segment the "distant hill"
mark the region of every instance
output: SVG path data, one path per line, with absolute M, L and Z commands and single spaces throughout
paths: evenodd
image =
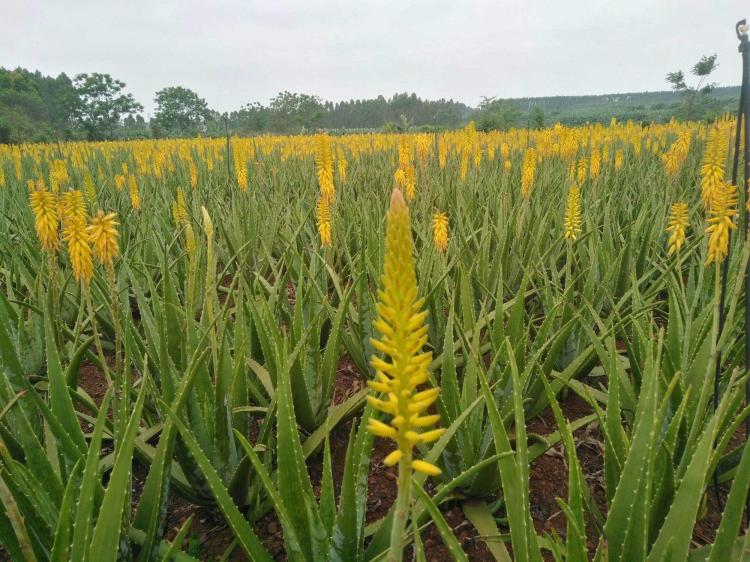
M 608 121 L 613 115 L 620 120 L 632 119 L 638 121 L 666 121 L 672 116 L 683 99 L 679 93 L 669 90 L 664 91 L 619 93 L 595 95 L 558 96 L 514 98 L 510 101 L 516 102 L 524 115 L 528 114 L 535 106 L 543 110 L 548 121 L 559 121 L 569 124 L 578 124 L 588 121 Z M 736 111 L 739 100 L 740 86 L 724 86 L 715 88 L 710 94 L 721 104 L 723 111 Z
M 665 104 L 679 103 L 682 98 L 679 93 L 669 90 L 664 91 L 620 93 L 592 95 L 514 98 L 511 100 L 520 104 L 522 111 L 526 111 L 535 106 L 539 106 L 547 112 L 609 107 L 627 107 L 642 106 L 647 107 L 656 104 Z M 740 91 L 740 86 L 716 87 L 710 95 L 721 100 L 739 99 Z

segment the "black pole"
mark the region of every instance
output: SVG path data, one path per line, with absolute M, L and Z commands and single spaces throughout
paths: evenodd
M 741 98 L 742 104 L 740 112 L 740 116 L 744 118 L 744 168 L 742 192 L 746 200 L 748 188 L 750 188 L 750 57 L 750 42 L 748 38 L 748 28 L 745 18 L 736 24 L 737 36 L 740 42 L 739 51 L 742 55 L 743 75 L 741 90 Z M 745 333 L 744 341 L 745 347 L 745 369 L 750 368 L 750 263 L 745 270 L 744 281 L 745 299 L 744 303 L 745 313 L 744 323 Z M 746 529 L 750 527 L 750 494 L 746 499 L 745 511 L 746 519 Z M 745 235 L 746 239 L 748 234 L 748 219 L 750 218 L 746 204 L 743 208 Z M 737 159 L 739 152 L 739 142 L 736 146 L 733 174 L 736 180 Z M 746 404 L 750 402 L 750 381 L 746 381 Z M 750 438 L 750 419 L 745 419 L 746 439 Z M 738 117 L 738 139 L 742 122 Z
M 739 156 L 742 139 L 741 135 L 743 120 L 747 123 L 747 114 L 746 107 L 750 98 L 748 90 L 748 75 L 747 56 L 748 46 L 747 29 L 742 30 L 745 23 L 744 19 L 736 24 L 736 33 L 740 43 L 739 51 L 743 54 L 743 70 L 736 126 L 731 181 L 732 185 L 737 185 Z M 746 270 L 744 278 L 745 296 L 745 365 L 750 367 L 750 291 L 750 271 Z M 725 321 L 725 306 L 729 265 L 729 254 L 722 263 L 720 292 L 719 299 L 719 333 L 723 332 Z M 720 349 L 716 357 L 713 385 L 713 405 L 714 411 L 718 410 L 720 387 L 720 378 L 722 355 Z M 744 210 L 741 224 L 746 236 L 748 227 L 747 192 L 747 187 L 741 189 L 738 198 Z M 719 510 L 723 510 L 717 471 L 713 474 L 713 485 L 714 493 Z M 748 181 L 747 167 L 748 163 L 747 151 L 748 143 L 746 139 L 745 146 L 745 185 Z M 746 510 L 750 527 L 750 495 L 746 503 Z M 750 404 L 750 381 L 746 387 L 746 401 Z M 750 418 L 746 422 L 746 439 L 750 432 Z M 732 236 L 730 231 L 728 245 L 728 255 L 731 251 Z M 745 131 L 747 140 L 747 125 Z

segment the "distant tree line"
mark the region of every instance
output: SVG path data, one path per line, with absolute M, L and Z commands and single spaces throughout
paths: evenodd
M 335 102 L 324 101 L 317 96 L 284 91 L 273 97 L 267 105 L 251 103 L 224 115 L 214 111 L 196 92 L 180 86 L 168 87 L 155 93 L 155 115 L 147 122 L 143 116 L 143 107 L 126 90 L 126 84 L 107 74 L 80 74 L 71 79 L 64 72 L 55 78 L 21 68 L 10 70 L 0 67 L 0 142 L 7 143 L 80 139 L 103 140 L 124 138 L 171 137 L 203 135 L 216 136 L 225 134 L 298 133 L 320 129 L 339 130 L 384 128 L 394 130 L 421 128 L 453 128 L 467 123 L 473 110 L 464 104 L 451 100 L 425 100 L 414 94 L 397 94 L 391 97 Z
M 181 86 L 166 87 L 155 93 L 155 113 L 148 121 L 143 116 L 143 108 L 126 89 L 126 83 L 102 73 L 80 74 L 72 78 L 63 73 L 54 78 L 21 68 L 10 70 L 0 67 L 0 143 L 12 143 L 83 139 L 98 140 L 195 136 L 248 135 L 267 133 L 297 134 L 323 129 L 334 131 L 383 130 L 387 131 L 434 130 L 461 127 L 472 119 L 480 130 L 504 130 L 514 127 L 540 128 L 559 122 L 570 125 L 592 122 L 608 122 L 613 116 L 621 121 L 660 122 L 676 119 L 708 120 L 737 107 L 739 87 L 718 88 L 707 79 L 716 67 L 716 55 L 701 59 L 690 71 L 699 82 L 689 86 L 682 71 L 668 73 L 667 80 L 673 91 L 583 96 L 564 96 L 514 99 L 484 98 L 475 109 L 454 100 L 425 100 L 412 93 L 399 93 L 390 97 L 332 102 L 313 95 L 283 91 L 272 98 L 266 106 L 258 102 L 246 104 L 237 110 L 222 114 L 212 109 L 196 92 Z

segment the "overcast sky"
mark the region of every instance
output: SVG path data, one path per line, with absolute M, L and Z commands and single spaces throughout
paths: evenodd
M 483 96 L 511 97 L 605 93 L 666 89 L 665 75 L 669 70 L 688 69 L 702 54 L 718 53 L 719 68 L 714 79 L 723 85 L 739 84 L 741 68 L 733 24 L 750 13 L 748 0 L 595 0 L 515 1 L 407 0 L 359 1 L 311 0 L 219 1 L 169 0 L 87 1 L 55 0 L 0 0 L 0 66 L 38 69 L 47 74 L 91 72 L 106 72 L 121 80 L 150 113 L 155 90 L 176 84 L 195 90 L 220 112 L 254 101 L 265 103 L 280 90 L 310 93 L 332 100 L 369 97 L 407 91 L 429 98 L 452 98 L 475 106 Z

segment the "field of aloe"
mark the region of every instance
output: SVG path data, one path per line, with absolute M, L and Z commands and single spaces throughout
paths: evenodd
M 750 480 L 750 449 L 745 446 L 742 281 L 750 252 L 740 217 L 746 195 L 729 181 L 736 123 L 726 119 L 714 123 L 641 126 L 629 124 L 480 133 L 473 128 L 434 134 L 269 137 L 0 146 L 0 558 L 20 561 L 285 560 L 712 561 L 742 560 L 750 550 L 743 517 Z

